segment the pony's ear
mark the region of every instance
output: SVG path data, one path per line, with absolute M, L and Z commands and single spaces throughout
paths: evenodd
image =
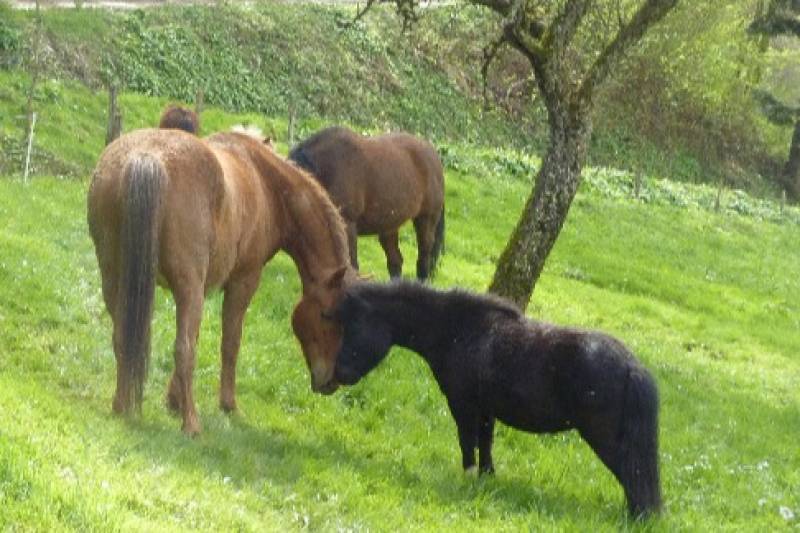
M 343 283 L 344 277 L 347 271 L 347 266 L 343 266 L 338 269 L 326 280 L 325 284 L 328 289 L 334 289 L 341 288 Z
M 341 320 L 350 320 L 360 314 L 369 314 L 370 309 L 370 305 L 358 295 L 346 293 L 344 298 L 337 307 L 336 312 L 337 317 Z

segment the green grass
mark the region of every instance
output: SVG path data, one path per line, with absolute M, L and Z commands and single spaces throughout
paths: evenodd
M 442 397 L 421 358 L 400 349 L 359 385 L 327 398 L 311 394 L 305 366 L 288 321 L 299 292 L 298 277 L 289 259 L 282 254 L 268 264 L 246 322 L 239 365 L 239 414 L 227 417 L 217 409 L 221 297 L 208 298 L 200 339 L 195 391 L 205 433 L 193 440 L 181 436 L 179 420 L 168 414 L 162 400 L 172 364 L 174 309 L 170 296 L 159 290 L 154 322 L 153 357 L 142 417 L 125 421 L 110 415 L 114 370 L 109 321 L 101 302 L 98 272 L 85 222 L 85 182 L 36 177 L 28 186 L 15 179 L 0 179 L 0 530 L 273 530 L 471 530 L 486 531 L 546 530 L 767 531 L 800 524 L 780 517 L 781 506 L 800 516 L 800 453 L 796 442 L 800 431 L 800 283 L 796 275 L 798 226 L 704 211 L 606 198 L 592 191 L 580 194 L 535 293 L 529 314 L 546 320 L 603 329 L 623 339 L 653 372 L 661 390 L 661 453 L 665 513 L 641 526 L 628 522 L 618 485 L 577 435 L 535 436 L 499 427 L 496 440 L 496 477 L 478 480 L 462 475 L 454 425 Z M 484 289 L 529 187 L 523 180 L 498 178 L 490 180 L 452 171 L 447 176 L 447 249 L 436 285 Z M 363 269 L 386 280 L 383 255 L 374 239 L 361 239 Z M 409 274 L 415 255 L 412 232 L 406 227 L 401 242 Z M 134 100 L 142 120 L 160 108 L 161 102 Z

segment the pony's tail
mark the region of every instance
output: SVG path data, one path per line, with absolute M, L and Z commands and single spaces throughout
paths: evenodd
M 440 256 L 444 253 L 445 235 L 445 208 L 443 203 L 440 215 L 439 220 L 435 229 L 434 243 L 431 252 L 431 277 L 435 274 L 437 269 Z
M 160 161 L 148 154 L 140 154 L 131 158 L 125 168 L 124 175 L 125 192 L 122 209 L 120 275 L 118 289 L 118 325 L 117 340 L 121 353 L 118 365 L 118 401 L 122 402 L 121 409 L 126 412 L 133 408 L 140 409 L 142 403 L 144 383 L 147 375 L 150 350 L 150 325 L 153 309 L 158 257 L 158 243 L 160 219 L 159 208 L 162 184 L 166 181 L 166 173 Z
M 624 415 L 622 421 L 621 476 L 630 514 L 636 518 L 659 513 L 661 506 L 661 496 L 658 455 L 658 421 L 659 401 L 657 387 L 654 381 L 647 371 L 641 367 L 630 369 L 624 400 Z

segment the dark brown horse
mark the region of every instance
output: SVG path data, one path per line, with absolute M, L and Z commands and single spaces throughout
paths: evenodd
M 340 328 L 325 317 L 355 273 L 348 265 L 347 243 L 342 220 L 322 188 L 302 170 L 277 155 L 261 141 L 240 133 L 218 133 L 203 140 L 178 130 L 140 130 L 121 137 L 106 148 L 95 169 L 88 197 L 88 221 L 101 272 L 104 301 L 113 321 L 113 344 L 117 362 L 117 384 L 112 409 L 121 414 L 140 407 L 149 354 L 150 325 L 156 283 L 172 291 L 176 304 L 177 330 L 174 354 L 176 366 L 167 391 L 168 406 L 182 414 L 184 432 L 191 435 L 201 431 L 191 390 L 196 348 L 205 294 L 217 287 L 224 290 L 220 403 L 223 410 L 235 410 L 235 368 L 245 312 L 258 285 L 262 269 L 278 250 L 285 250 L 294 260 L 302 281 L 302 296 L 293 313 L 292 323 L 310 371 L 312 390 L 330 394 L 338 387 L 333 376 L 335 354 L 340 342 Z
M 164 129 L 179 129 L 194 134 L 198 134 L 199 130 L 199 119 L 196 113 L 189 109 L 176 105 L 169 105 L 164 111 L 160 119 L 159 128 Z
M 444 182 L 442 164 L 434 147 L 428 142 L 404 133 L 394 133 L 370 138 L 341 127 L 332 127 L 319 132 L 294 147 L 288 157 L 317 177 L 341 211 L 347 225 L 347 233 L 352 265 L 357 269 L 357 235 L 377 234 L 386 254 L 389 273 L 393 278 L 401 275 L 403 259 L 398 246 L 398 229 L 406 220 L 413 219 L 418 245 L 417 274 L 418 279 L 427 279 L 435 269 L 444 242 Z

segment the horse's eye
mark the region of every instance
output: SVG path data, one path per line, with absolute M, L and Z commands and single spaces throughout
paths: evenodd
M 330 311 L 323 310 L 319 313 L 323 319 L 329 320 L 333 320 L 335 317 L 334 313 Z

